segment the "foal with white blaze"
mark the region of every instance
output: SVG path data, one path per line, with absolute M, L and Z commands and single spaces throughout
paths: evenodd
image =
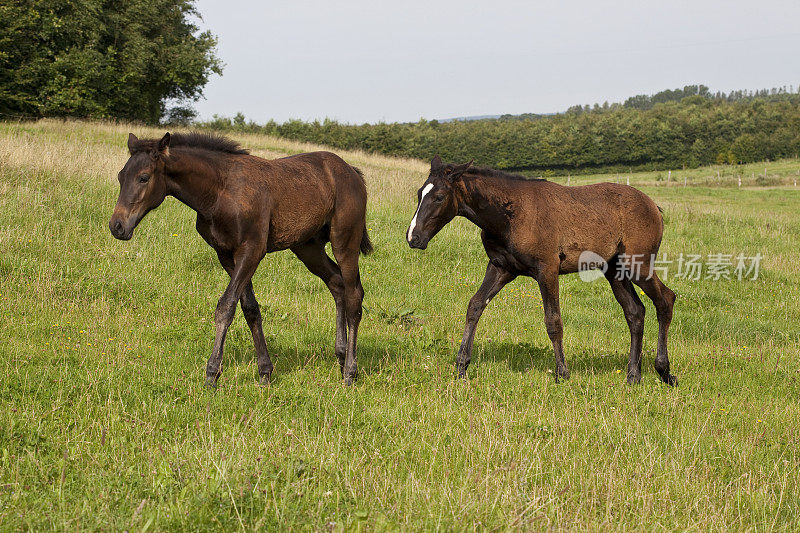
M 481 238 L 489 260 L 483 282 L 469 303 L 464 332 L 456 363 L 459 375 L 463 377 L 470 362 L 475 329 L 482 312 L 494 296 L 508 283 L 520 275 L 532 276 L 539 284 L 542 297 L 546 329 L 554 349 L 557 380 L 570 377 L 563 353 L 563 325 L 560 312 L 558 275 L 578 272 L 581 254 L 591 251 L 607 263 L 606 277 L 629 325 L 631 340 L 627 376 L 629 384 L 641 381 L 641 362 L 645 309 L 632 284 L 638 285 L 655 304 L 659 326 L 655 368 L 664 383 L 675 386 L 678 380 L 671 374 L 667 348 L 667 338 L 676 296 L 658 277 L 650 266 L 659 249 L 663 231 L 663 221 L 658 207 L 648 196 L 629 186 L 607 183 L 570 187 L 487 169 L 472 168 L 470 163 L 461 165 L 445 164 L 437 155 L 431 162 L 430 174 L 418 194 L 418 206 L 405 237 L 412 248 L 425 249 L 435 234 L 456 216 L 464 216 L 482 229 Z M 632 259 L 636 259 L 639 268 L 632 268 Z

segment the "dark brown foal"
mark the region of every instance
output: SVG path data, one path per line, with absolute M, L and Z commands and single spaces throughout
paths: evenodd
M 220 262 L 230 277 L 230 281 L 217 305 L 215 313 L 216 336 L 206 370 L 206 386 L 214 388 L 221 373 L 225 338 L 239 301 L 253 337 L 261 384 L 268 384 L 273 368 L 262 331 L 262 319 L 251 281 L 259 263 L 268 252 L 291 249 L 309 270 L 324 281 L 333 295 L 337 310 L 335 350 L 343 377 L 349 386 L 357 377 L 356 346 L 364 293 L 359 276 L 359 254 L 373 250 L 365 226 L 366 188 L 362 174 L 333 153 L 315 152 L 274 160 L 267 160 L 253 156 L 228 139 L 202 134 L 167 134 L 160 140 L 139 140 L 131 133 L 128 142 L 130 157 L 119 175 L 120 195 L 109 224 L 111 232 L 117 239 L 130 240 L 136 226 L 149 211 L 159 206 L 168 194 L 197 211 L 196 228 L 204 240 L 215 249 Z M 326 242 L 330 242 L 336 263 L 325 252 Z
M 663 223 L 659 209 L 651 199 L 632 187 L 608 183 L 575 187 L 566 187 L 543 180 L 534 180 L 493 170 L 472 168 L 470 163 L 462 165 L 444 164 L 437 155 L 431 163 L 430 175 L 418 192 L 418 206 L 405 237 L 412 248 L 424 249 L 435 234 L 456 216 L 466 217 L 482 229 L 481 236 L 489 261 L 483 282 L 468 304 L 464 334 L 456 362 L 459 375 L 463 377 L 470 362 L 475 330 L 481 314 L 494 296 L 507 284 L 521 274 L 537 279 L 542 296 L 546 330 L 554 348 L 556 380 L 569 377 L 563 349 L 563 325 L 560 312 L 558 275 L 578 272 L 586 254 L 598 259 L 628 322 L 631 338 L 627 377 L 629 384 L 641 381 L 641 361 L 645 307 L 639 299 L 632 284 L 638 285 L 655 304 L 659 326 L 658 344 L 655 367 L 663 382 L 675 386 L 678 380 L 671 373 L 666 343 L 676 295 L 660 281 L 652 267 L 662 239 Z

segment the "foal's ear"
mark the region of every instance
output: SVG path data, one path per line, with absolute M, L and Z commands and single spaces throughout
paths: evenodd
M 448 175 L 448 177 L 451 181 L 460 177 L 465 171 L 469 169 L 474 161 L 472 158 L 468 163 L 456 166 L 453 169 Z
M 435 155 L 431 162 L 431 170 L 437 170 L 443 166 L 443 164 L 442 160 L 438 154 L 436 155 Z
M 133 133 L 129 133 L 128 141 L 127 144 L 130 155 L 131 154 L 132 156 L 137 149 L 139 145 L 139 140 Z
M 169 155 L 170 133 L 167 132 L 158 143 L 158 152 L 163 155 Z

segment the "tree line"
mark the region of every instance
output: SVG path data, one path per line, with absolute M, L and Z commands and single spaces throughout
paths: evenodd
M 687 168 L 710 164 L 737 164 L 797 156 L 800 151 L 800 95 L 786 88 L 757 91 L 736 91 L 729 94 L 713 93 L 701 85 L 644 96 L 631 97 L 625 103 L 574 107 L 563 113 L 552 115 L 528 115 L 469 121 L 442 122 L 424 119 L 413 123 L 389 123 L 350 125 L 331 120 L 307 122 L 296 120 L 279 123 L 273 121 L 260 125 L 248 121 L 240 114 L 233 118 L 216 117 L 199 125 L 207 128 L 257 132 L 344 149 L 358 149 L 390 155 L 428 159 L 438 152 L 447 161 L 467 161 L 474 158 L 478 164 L 506 170 L 539 173 L 577 173 L 598 170 Z

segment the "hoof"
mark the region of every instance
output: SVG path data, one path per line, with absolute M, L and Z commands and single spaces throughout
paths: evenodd
M 641 381 L 641 374 L 628 374 L 627 379 L 628 386 L 629 385 L 636 385 L 640 383 Z
M 555 382 L 558 383 L 563 380 L 567 380 L 570 378 L 570 374 L 569 370 L 565 369 L 561 370 L 557 370 L 555 374 Z
M 353 373 L 353 374 L 345 376 L 344 379 L 344 384 L 349 387 L 355 384 L 356 381 L 358 376 L 357 373 Z
M 663 382 L 671 387 L 677 387 L 678 385 L 678 379 L 675 375 L 669 374 L 665 377 L 661 376 L 663 377 L 661 378 Z
M 205 382 L 204 387 L 205 389 L 210 391 L 214 391 L 218 388 L 217 383 L 217 378 L 209 376 L 207 376 Z
M 259 386 L 264 387 L 268 387 L 271 383 L 271 372 L 260 376 L 259 381 Z

